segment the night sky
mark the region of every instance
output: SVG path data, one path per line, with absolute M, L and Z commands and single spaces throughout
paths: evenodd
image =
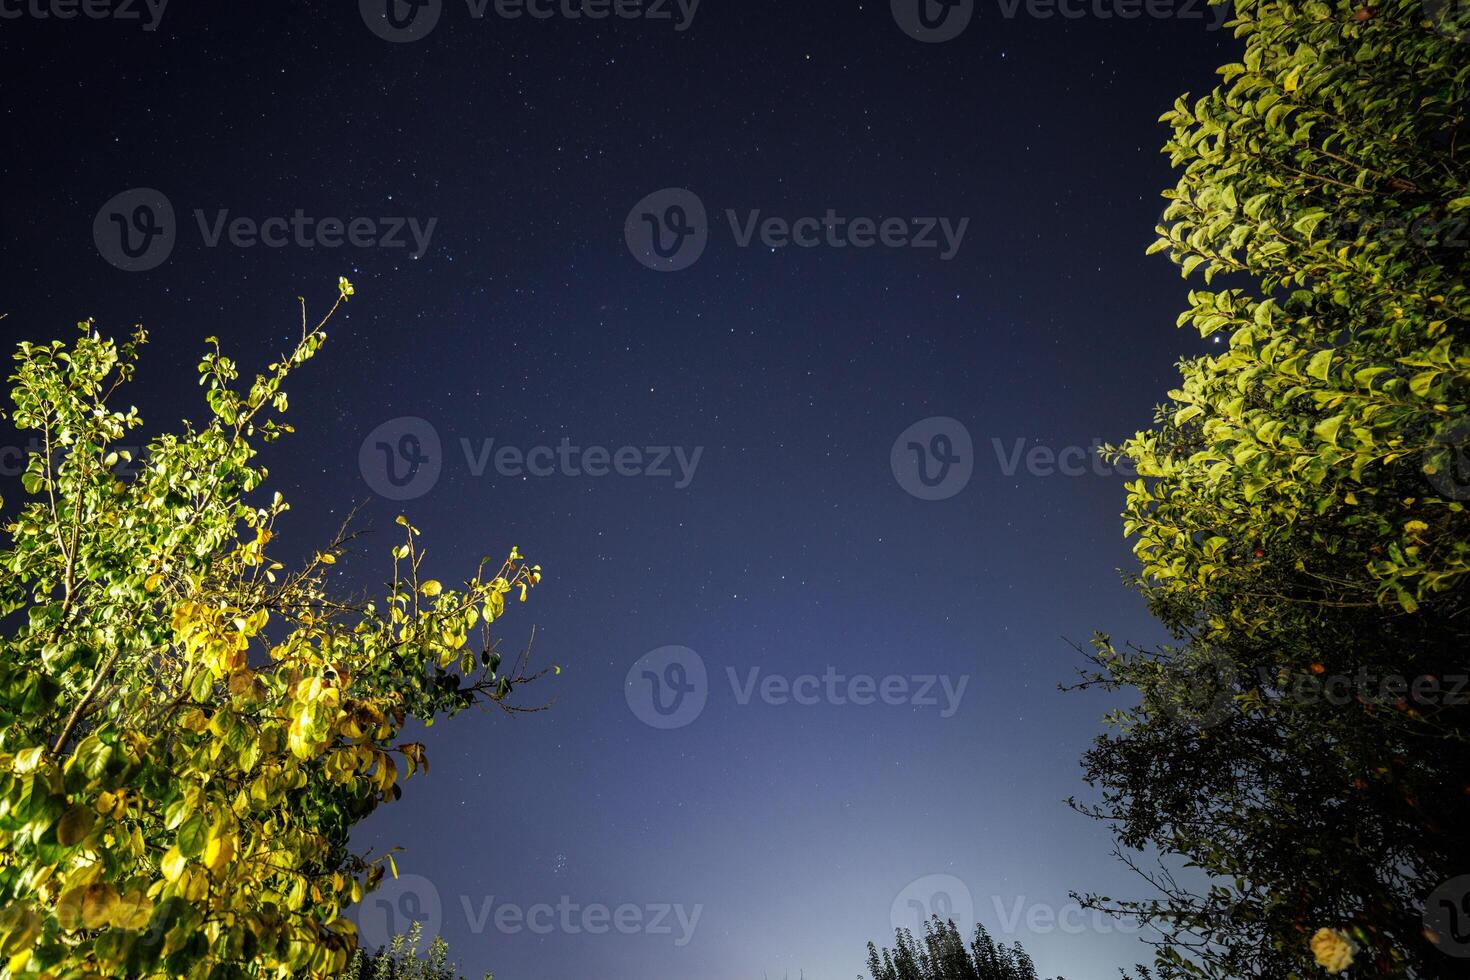
M 1025 944 L 1044 974 L 1091 980 L 1149 956 L 1137 938 L 1068 907 L 1070 889 L 1143 894 L 1109 852 L 1108 833 L 1065 807 L 1107 700 L 1060 692 L 1094 629 L 1146 643 L 1159 634 L 1116 571 L 1133 565 L 1119 522 L 1125 477 L 1081 453 L 1144 426 L 1199 338 L 1172 326 L 1188 289 L 1166 259 L 1144 257 L 1170 176 L 1158 117 L 1182 91 L 1204 92 L 1236 45 L 1208 11 L 1122 19 L 1102 0 L 1074 19 L 982 0 L 958 37 L 921 41 L 913 3 L 710 0 L 658 18 L 508 18 L 451 0 L 396 29 L 375 3 L 170 3 L 157 21 L 140 0 L 107 17 L 43 18 L 48 0 L 0 0 L 0 269 L 4 340 L 69 338 L 81 318 L 119 335 L 141 321 L 152 337 L 131 396 L 155 432 L 205 412 L 194 369 L 209 334 L 252 370 L 287 349 L 299 332 L 298 294 L 323 313 L 345 274 L 358 288 L 320 356 L 289 384 L 294 435 L 266 450 L 273 485 L 295 504 L 281 531 L 282 556 L 310 554 L 359 502 L 363 552 L 338 566 L 344 590 L 380 583 L 400 512 L 422 529 L 433 576 L 454 581 L 516 544 L 548 577 L 499 629 L 508 652 L 536 627 L 535 658 L 564 668 L 524 693 L 553 710 L 523 717 L 470 712 L 424 733 L 434 771 L 359 829 L 361 849 L 401 846 L 400 872 L 359 916 L 370 942 L 416 913 L 447 938 L 463 970 L 504 980 L 849 980 L 864 968 L 864 946 L 931 907 Z M 5 497 L 13 507 L 15 455 L 6 451 Z

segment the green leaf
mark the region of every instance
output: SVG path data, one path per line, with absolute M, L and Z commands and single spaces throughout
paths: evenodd
M 57 826 L 57 842 L 65 847 L 72 847 L 84 841 L 96 823 L 96 813 L 88 806 L 79 804 L 70 807 L 62 817 Z
M 1323 349 L 1314 354 L 1308 364 L 1306 371 L 1308 376 L 1325 382 L 1329 380 L 1334 351 L 1330 349 Z
M 202 851 L 205 843 L 207 831 L 207 824 L 202 814 L 194 813 L 179 829 L 176 839 L 176 845 L 183 856 L 189 858 L 197 857 Z
M 1336 415 L 1318 422 L 1314 427 L 1314 434 L 1319 440 L 1336 446 L 1339 431 L 1345 419 L 1344 415 Z
M 1443 372 L 1436 370 L 1427 370 L 1414 375 L 1409 382 L 1410 390 L 1415 394 L 1421 396 L 1427 396 Z
M 1309 237 L 1327 216 L 1326 212 L 1320 209 L 1314 209 L 1305 213 L 1294 221 L 1292 227 L 1299 233 Z
M 199 670 L 193 677 L 189 686 L 190 695 L 197 702 L 207 702 L 213 689 L 213 680 L 208 670 Z

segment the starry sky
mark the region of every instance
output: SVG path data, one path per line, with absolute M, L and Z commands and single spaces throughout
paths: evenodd
M 445 936 L 465 972 L 508 980 L 847 980 L 862 971 L 866 946 L 926 908 L 1024 943 L 1046 976 L 1103 977 L 1147 955 L 1137 936 L 1069 908 L 1069 890 L 1137 893 L 1101 829 L 1066 808 L 1107 700 L 1062 691 L 1094 629 L 1146 643 L 1158 633 L 1115 570 L 1132 565 L 1119 523 L 1125 476 L 1085 454 L 1148 423 L 1181 357 L 1206 346 L 1172 325 L 1187 288 L 1165 259 L 1144 257 L 1170 176 L 1158 117 L 1181 92 L 1206 90 L 1235 43 L 1204 16 L 1042 16 L 997 0 L 978 0 L 967 27 L 949 40 L 906 34 L 904 2 L 714 0 L 637 18 L 508 17 L 456 0 L 386 19 L 384 1 L 305 3 L 102 5 L 108 16 L 47 17 L 49 0 L 1 1 L 0 328 L 7 342 L 65 337 L 87 316 L 119 335 L 141 321 L 153 337 L 131 396 L 155 430 L 203 413 L 194 371 L 207 334 L 249 368 L 283 352 L 299 332 L 296 296 L 323 312 L 345 274 L 358 288 L 321 355 L 289 387 L 296 435 L 267 449 L 272 484 L 294 503 L 280 542 L 308 555 L 358 503 L 364 551 L 338 566 L 344 589 L 381 582 L 398 513 L 422 528 L 431 574 L 451 582 L 516 544 L 547 576 L 499 633 L 510 652 L 536 627 L 534 658 L 563 668 L 524 694 L 555 706 L 534 716 L 469 713 L 422 733 L 434 768 L 359 830 L 362 850 L 401 846 L 400 873 L 359 916 L 369 941 L 417 917 Z M 8 432 L 3 481 L 12 498 L 14 435 Z

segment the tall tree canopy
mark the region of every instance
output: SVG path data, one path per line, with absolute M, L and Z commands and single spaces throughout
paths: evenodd
M 457 966 L 448 960 L 448 944 L 440 937 L 434 937 L 429 943 L 427 949 L 421 949 L 424 937 L 421 923 L 415 922 L 407 934 L 395 935 L 390 942 L 369 955 L 360 949 L 354 954 L 340 980 L 466 980 L 459 972 Z M 494 980 L 493 974 L 486 972 L 482 980 Z
M 1163 977 L 1305 977 L 1353 964 L 1354 976 L 1463 977 L 1466 953 L 1424 918 L 1426 899 L 1445 882 L 1470 871 L 1470 772 L 1466 766 L 1470 658 L 1470 465 L 1470 343 L 1470 174 L 1466 120 L 1470 80 L 1470 5 L 1413 0 L 1239 1 L 1233 23 L 1244 57 L 1219 69 L 1222 84 L 1201 98 L 1181 97 L 1163 118 L 1174 130 L 1166 148 L 1180 173 L 1154 246 L 1203 281 L 1178 321 L 1222 342 L 1220 353 L 1183 361 L 1181 382 L 1152 426 L 1121 446 L 1141 477 L 1129 485 L 1124 523 L 1142 567 L 1136 582 L 1177 643 L 1163 650 L 1123 649 L 1101 636 L 1088 682 L 1141 695 L 1086 757 L 1086 770 L 1103 799 L 1082 808 L 1116 826 L 1122 851 L 1162 894 L 1137 903 L 1091 896 L 1092 904 L 1141 917 L 1158 929 Z M 1146 869 L 1135 850 L 1163 852 L 1164 864 Z M 1209 878 L 1175 874 L 1185 864 Z
M 971 941 L 968 946 L 955 923 L 935 915 L 925 925 L 925 936 L 918 941 L 907 928 L 895 931 L 895 947 L 879 950 L 871 941 L 868 945 L 868 968 L 872 980 L 1039 980 L 1033 962 L 1019 942 L 1010 947 L 996 943 L 982 925 L 977 924 Z
M 427 766 L 422 746 L 397 737 L 409 718 L 428 722 L 481 702 L 514 710 L 511 691 L 528 677 L 524 655 L 503 669 L 489 632 L 510 595 L 522 599 L 541 574 L 514 550 L 454 588 L 421 575 L 424 553 L 406 519 L 391 555 L 386 596 L 366 602 L 332 594 L 326 574 L 352 540 L 342 533 L 296 570 L 271 557 L 275 525 L 288 506 L 279 494 L 266 497 L 255 447 L 287 433 L 285 380 L 321 348 L 326 320 L 309 329 L 304 312 L 299 344 L 246 383 L 214 342 L 198 366 L 211 414 L 205 423 L 152 438 L 130 474 L 117 474 L 129 455 L 117 446 L 143 423 L 135 410 L 115 407 L 147 337 L 141 330 L 120 347 L 85 325 L 75 343 L 21 344 L 12 378 L 13 423 L 39 440 L 22 480 L 27 497 L 6 527 L 0 584 L 0 885 L 0 977 L 325 977 L 341 975 L 355 947 L 354 928 L 342 914 L 381 878 L 389 855 L 370 861 L 348 852 L 348 831 L 381 803 L 400 797 L 400 780 Z M 343 279 L 335 311 L 353 291 Z

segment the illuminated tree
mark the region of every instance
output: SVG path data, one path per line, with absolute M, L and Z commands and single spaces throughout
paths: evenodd
M 1092 905 L 1139 917 L 1158 930 L 1163 977 L 1308 977 L 1341 960 L 1343 943 L 1311 940 L 1325 929 L 1355 947 L 1353 976 L 1460 976 L 1464 962 L 1444 955 L 1422 917 L 1426 899 L 1443 881 L 1470 871 L 1470 785 L 1464 763 L 1470 719 L 1450 680 L 1470 674 L 1470 469 L 1465 466 L 1470 438 L 1470 256 L 1464 232 L 1470 212 L 1466 119 L 1470 77 L 1470 4 L 1240 0 L 1233 25 L 1246 46 L 1241 61 L 1221 67 L 1222 85 L 1199 100 L 1179 99 L 1163 119 L 1174 128 L 1167 149 L 1181 173 L 1154 247 L 1219 289 L 1195 289 L 1180 322 L 1225 342 L 1221 354 L 1188 359 L 1154 426 L 1121 446 L 1141 477 L 1129 486 L 1124 523 L 1142 567 L 1137 583 L 1178 644 L 1154 652 L 1119 648 L 1100 637 L 1088 685 L 1137 691 L 1139 705 L 1117 714 L 1086 760 L 1088 779 L 1103 790 L 1103 803 L 1081 807 L 1117 828 L 1122 853 L 1164 897 L 1132 903 L 1091 896 Z M 1162 851 L 1165 864 L 1147 871 L 1133 852 Z M 1208 884 L 1176 874 L 1181 864 L 1205 873 Z M 1330 684 L 1346 677 L 1348 697 L 1333 697 Z
M 426 950 L 420 951 L 422 940 L 422 924 L 415 922 L 406 935 L 398 935 L 370 956 L 359 950 L 354 955 L 340 980 L 463 980 L 455 964 L 448 961 L 448 945 L 441 937 L 434 937 Z M 494 980 L 492 973 L 486 973 L 483 980 Z
M 119 346 L 85 325 L 76 343 L 22 344 L 15 358 L 12 421 L 39 440 L 22 480 L 27 497 L 7 527 L 0 592 L 0 849 L 0 977 L 327 977 L 341 974 L 355 948 L 355 931 L 342 914 L 380 880 L 392 855 L 369 860 L 348 852 L 348 832 L 381 803 L 400 798 L 400 781 L 427 766 L 423 746 L 397 738 L 409 718 L 426 722 L 480 703 L 517 711 L 511 691 L 531 679 L 524 654 L 503 669 L 489 632 L 511 594 L 522 600 L 541 575 L 514 550 L 455 587 L 424 577 L 418 534 L 402 517 L 403 543 L 394 547 L 386 595 L 372 602 L 332 595 L 325 576 L 352 540 L 344 530 L 299 569 L 270 557 L 277 518 L 288 509 L 281 495 L 266 496 L 254 446 L 285 434 L 286 378 L 319 351 L 325 323 L 353 291 L 344 279 L 336 305 L 314 329 L 306 324 L 296 348 L 247 383 L 214 340 L 198 367 L 211 415 L 205 424 L 152 438 L 138 461 L 116 446 L 142 423 L 136 411 L 112 404 L 135 370 L 145 332 Z M 132 461 L 134 473 L 120 477 L 114 469 Z

